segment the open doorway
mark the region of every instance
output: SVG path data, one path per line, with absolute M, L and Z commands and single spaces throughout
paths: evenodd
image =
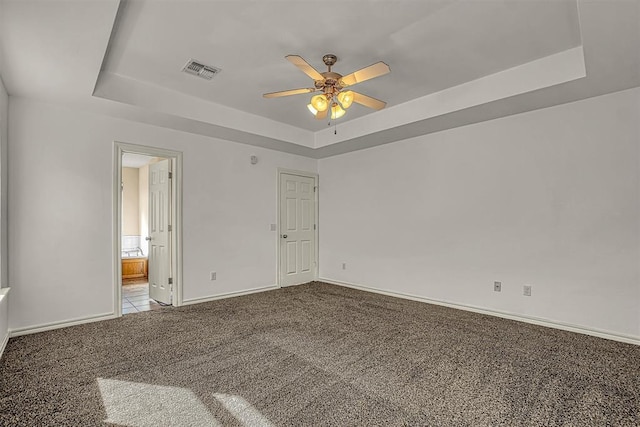
M 159 283 L 156 273 L 160 263 L 168 264 L 161 269 L 165 272 L 169 271 L 170 258 L 158 257 L 158 251 L 154 249 L 152 258 L 151 248 L 157 247 L 158 239 L 151 245 L 152 231 L 157 234 L 159 229 L 163 229 L 161 246 L 166 248 L 168 230 L 165 223 L 170 223 L 169 199 L 171 194 L 168 182 L 168 159 L 126 152 L 122 156 L 122 194 L 121 245 L 122 313 L 127 314 L 158 309 L 172 304 L 169 284 Z M 162 196 L 162 203 L 166 206 L 158 206 L 159 197 L 149 197 L 151 181 L 162 181 L 166 185 L 154 190 Z M 151 294 L 150 283 L 154 283 L 154 291 L 161 287 L 163 291 L 160 296 Z M 163 224 L 156 224 L 160 218 Z M 153 277 L 153 281 L 150 281 L 150 271 Z
M 114 167 L 114 185 L 118 190 L 115 195 L 114 212 L 115 283 L 114 302 L 116 315 L 128 314 L 180 305 L 182 300 L 180 251 L 181 223 L 180 219 L 181 193 L 180 179 L 181 153 L 172 151 L 121 143 L 116 143 Z

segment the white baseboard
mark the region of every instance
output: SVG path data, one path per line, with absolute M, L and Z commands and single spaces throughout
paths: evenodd
M 0 359 L 1 359 L 9 339 L 11 333 L 7 332 L 1 344 L 0 345 Z
M 8 324 L 9 320 L 8 315 L 8 302 L 7 300 L 10 289 L 9 287 L 0 288 L 0 310 L 2 310 L 0 322 L 2 325 L 0 332 L 5 334 L 0 345 L 0 359 L 3 354 L 9 339 L 10 334 L 8 328 Z
M 239 291 L 232 292 L 210 296 L 183 300 L 182 305 L 188 305 L 206 302 L 222 299 L 230 298 L 240 296 L 277 289 L 281 288 L 279 285 L 271 285 L 269 286 L 255 288 Z
M 81 318 L 72 319 L 61 321 L 20 328 L 10 329 L 5 342 L 9 337 L 13 337 L 47 331 L 67 327 L 100 321 L 114 319 L 119 317 L 114 313 L 103 314 Z M 228 298 L 262 292 L 279 288 L 278 284 L 269 286 L 228 293 L 207 297 L 184 300 L 182 305 L 187 305 Z
M 92 316 L 72 319 L 26 327 L 11 329 L 9 331 L 9 336 L 14 337 L 57 329 L 73 326 L 89 323 L 118 318 L 114 313 L 109 313 L 107 314 L 103 314 Z
M 406 294 L 384 289 L 375 288 L 363 285 L 323 278 L 319 278 L 318 281 L 336 285 L 389 296 L 421 302 L 489 315 L 546 327 L 568 331 L 636 345 L 640 345 L 640 337 L 631 335 L 617 333 L 610 331 L 602 330 L 545 319 L 494 310 L 462 304 L 428 298 L 416 295 Z

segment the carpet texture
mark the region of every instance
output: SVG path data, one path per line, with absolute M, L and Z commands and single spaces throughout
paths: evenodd
M 10 339 L 0 365 L 0 426 L 83 426 L 118 425 L 141 426 L 358 425 L 487 426 L 640 426 L 640 347 L 493 317 L 315 282 L 305 285 L 195 305 L 129 315 L 116 319 Z

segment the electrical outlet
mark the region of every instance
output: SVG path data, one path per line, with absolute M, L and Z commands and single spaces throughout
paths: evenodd
M 346 263 L 342 263 L 342 269 L 345 270 L 346 270 Z
M 217 279 L 217 273 L 215 271 L 211 271 L 213 272 L 210 272 L 210 280 L 213 281 Z
M 497 292 L 501 292 L 501 282 L 497 281 L 494 281 L 494 291 Z
M 530 285 L 524 285 L 523 288 L 523 295 L 526 296 L 531 296 L 531 290 L 532 286 Z

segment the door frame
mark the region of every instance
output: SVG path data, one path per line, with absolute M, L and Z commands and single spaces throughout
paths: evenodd
M 276 282 L 279 287 L 283 287 L 281 262 L 282 258 L 280 239 L 282 232 L 281 228 L 284 224 L 281 224 L 281 174 L 287 174 L 310 178 L 314 180 L 315 223 L 316 227 L 314 231 L 315 247 L 315 268 L 313 278 L 317 281 L 319 272 L 319 231 L 320 227 L 319 220 L 319 177 L 318 173 L 309 172 L 282 168 L 277 168 L 277 234 L 276 238 L 277 252 L 277 280 Z
M 165 158 L 171 161 L 172 178 L 171 183 L 171 212 L 172 224 L 171 249 L 171 267 L 173 282 L 172 305 L 176 307 L 183 305 L 182 230 L 182 172 L 183 156 L 182 152 L 154 147 L 114 141 L 114 162 L 113 185 L 113 260 L 114 284 L 114 315 L 118 317 L 122 316 L 122 268 L 121 261 L 122 239 L 122 193 L 121 189 L 122 177 L 122 154 L 129 153 Z

